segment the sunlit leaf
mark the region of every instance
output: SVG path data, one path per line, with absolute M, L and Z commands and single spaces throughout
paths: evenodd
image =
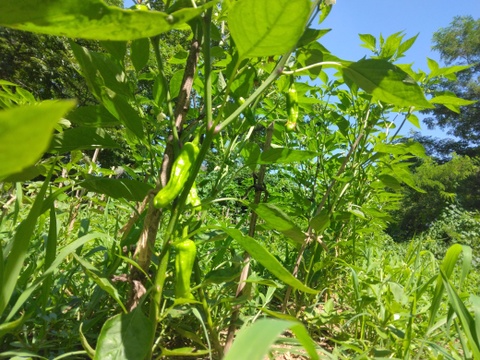
M 318 155 L 316 152 L 302 150 L 298 150 L 286 148 L 273 148 L 268 150 L 261 154 L 259 164 L 285 163 L 289 163 L 303 161 L 311 159 Z
M 295 241 L 299 244 L 303 244 L 305 240 L 305 235 L 302 231 L 285 212 L 273 204 L 267 203 L 263 203 L 259 204 L 251 204 L 250 207 L 254 210 L 256 214 L 264 220 L 269 228 L 279 231 L 291 239 Z
M 352 81 L 361 88 L 374 96 L 381 101 L 401 107 L 409 107 L 413 106 L 421 109 L 428 108 L 432 108 L 432 106 L 425 97 L 422 90 L 416 82 L 405 72 L 393 64 L 385 60 L 375 59 L 364 59 L 344 67 L 343 72 L 345 77 Z
M 319 291 L 310 288 L 306 286 L 297 279 L 286 269 L 283 266 L 264 246 L 251 237 L 242 234 L 239 230 L 232 228 L 225 228 L 223 230 L 236 241 L 257 261 L 275 276 L 286 284 L 291 286 L 294 288 L 307 293 L 315 294 Z
M 307 0 L 265 0 L 261 1 L 253 0 L 241 0 L 234 3 L 229 12 L 228 19 L 228 24 L 233 38 L 238 49 L 239 54 L 241 58 L 281 55 L 293 49 L 304 32 L 305 27 L 310 13 L 311 6 L 311 2 Z
M 20 30 L 60 36 L 98 40 L 130 40 L 150 37 L 180 27 L 188 21 L 200 15 L 206 8 L 215 5 L 215 0 L 201 7 L 182 9 L 171 14 L 154 11 L 146 11 L 124 10 L 117 7 L 111 7 L 99 0 L 51 0 L 46 3 L 42 1 L 32 0 L 20 0 L 16 1 L 0 1 L 0 25 Z
M 0 111 L 0 178 L 17 172 L 34 164 L 42 155 L 47 149 L 53 134 L 54 127 L 67 112 L 72 109 L 75 103 L 72 101 L 48 101 L 37 104 L 22 106 Z
M 271 347 L 283 332 L 290 328 L 307 351 L 311 359 L 319 359 L 318 353 L 316 352 L 314 343 L 304 326 L 300 323 L 286 320 L 272 319 L 262 319 L 247 327 L 243 327 L 238 333 L 236 338 L 231 348 L 224 358 L 224 360 L 235 360 L 239 359 L 260 360 L 264 359 L 268 354 Z

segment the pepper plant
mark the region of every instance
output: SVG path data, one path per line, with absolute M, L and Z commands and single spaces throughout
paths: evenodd
M 239 358 L 249 334 L 265 334 L 250 356 L 261 358 L 280 334 L 290 328 L 310 357 L 333 356 L 313 341 L 300 319 L 307 304 L 337 298 L 332 285 L 339 259 L 355 264 L 368 236 L 381 232 L 389 221 L 388 211 L 398 206 L 401 186 L 416 188 L 408 169 L 411 158 L 425 156 L 420 144 L 398 141 L 398 121 L 418 122 L 414 113 L 451 100 L 440 96 L 427 101 L 421 85 L 435 78 L 395 63 L 414 42 L 397 33 L 377 43 L 373 36 L 362 35 L 362 39 L 374 52 L 372 57 L 354 61 L 340 59 L 321 45 L 321 39 L 328 31 L 317 28 L 332 9 L 332 1 L 314 0 L 163 1 L 158 12 L 141 3 L 129 10 L 106 6 L 101 0 L 24 1 L 0 4 L 0 26 L 69 38 L 72 57 L 97 103 L 78 107 L 73 100 L 39 102 L 15 84 L 1 82 L 0 105 L 0 174 L 3 198 L 12 197 L 15 207 L 11 216 L 1 216 L 2 226 L 15 226 L 12 217 L 23 216 L 22 222 L 3 240 L 0 273 L 0 336 L 17 336 L 32 320 L 62 306 L 49 294 L 60 287 L 71 293 L 77 282 L 58 283 L 62 273 L 68 272 L 72 279 L 86 274 L 85 283 L 94 285 L 79 304 L 78 343 L 69 349 L 69 355 L 95 358 L 135 359 L 182 356 Z M 27 266 L 43 232 L 47 231 L 41 271 Z M 161 51 L 175 33 L 189 41 L 168 57 Z M 102 166 L 102 157 L 114 151 L 129 159 L 111 170 Z M 102 51 L 94 51 L 76 39 L 99 41 Z M 259 321 L 235 338 L 238 328 L 262 317 L 278 318 Z M 34 331 L 44 343 L 50 335 L 41 328 Z M 44 357 L 49 351 L 36 349 Z

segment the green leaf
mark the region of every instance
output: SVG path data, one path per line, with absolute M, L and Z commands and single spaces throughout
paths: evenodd
M 24 312 L 18 319 L 10 322 L 3 322 L 0 326 L 0 339 L 5 335 L 13 332 L 21 326 L 22 326 L 25 320 L 26 320 L 26 316 Z
M 117 7 L 110 7 L 100 0 L 50 0 L 46 2 L 34 0 L 21 0 L 17 1 L 0 1 L 0 25 L 21 30 L 53 35 L 96 40 L 130 40 L 151 37 L 182 26 L 188 21 L 198 16 L 207 8 L 215 5 L 216 1 L 194 8 L 185 8 L 170 14 L 154 11 L 145 11 L 123 10 Z
M 48 188 L 50 179 L 53 171 L 52 167 L 36 197 L 32 207 L 27 216 L 18 226 L 12 240 L 10 251 L 2 254 L 2 266 L 0 274 L 0 316 L 2 315 L 9 302 L 17 283 L 18 278 L 22 268 L 29 247 L 29 243 L 35 229 L 38 219 L 42 214 L 42 210 L 46 192 Z M 8 316 L 6 321 L 9 321 Z
M 81 257 L 74 253 L 72 254 L 84 269 L 86 273 L 99 287 L 110 295 L 120 306 L 125 313 L 127 313 L 127 310 L 124 305 L 117 290 L 110 281 L 110 280 L 103 276 L 101 276 L 99 271 L 92 265 L 87 261 Z
M 236 241 L 257 261 L 275 276 L 286 284 L 296 289 L 308 293 L 315 294 L 319 292 L 306 286 L 297 279 L 286 269 L 283 266 L 266 248 L 251 237 L 243 235 L 239 230 L 231 228 L 224 227 L 223 230 Z
M 22 106 L 0 111 L 0 178 L 16 173 L 34 164 L 44 153 L 47 149 L 52 136 L 54 127 L 65 114 L 74 107 L 75 103 L 72 101 L 47 101 L 37 104 Z
M 453 272 L 453 270 L 455 265 L 462 251 L 462 245 L 458 244 L 454 244 L 448 249 L 446 254 L 442 262 L 441 267 L 441 274 L 438 275 L 437 279 L 437 283 L 435 288 L 434 295 L 431 302 L 430 311 L 429 328 L 434 324 L 436 315 L 440 306 L 444 289 L 444 284 L 443 279 L 444 275 L 448 280 Z
M 307 28 L 305 30 L 297 44 L 297 47 L 302 47 L 310 43 L 314 42 L 332 30 L 330 29 L 317 29 Z
M 102 101 L 105 106 L 112 115 L 116 118 L 139 139 L 144 139 L 143 124 L 142 119 L 135 110 L 128 102 L 128 98 L 122 95 L 110 92 L 107 92 L 106 96 L 102 96 Z
M 377 143 L 374 147 L 374 151 L 375 151 L 387 154 L 395 154 L 399 155 L 408 154 L 412 154 L 419 157 L 425 157 L 425 150 L 422 144 L 415 142 L 411 142 L 409 143 L 388 144 L 382 143 Z
M 459 319 L 468 342 L 470 350 L 473 352 L 473 359 L 480 359 L 480 344 L 476 330 L 477 327 L 474 319 L 457 293 L 450 283 L 449 279 L 445 273 L 440 269 L 441 278 L 447 294 L 449 299 L 450 304 L 457 315 Z
M 305 235 L 302 231 L 290 218 L 285 212 L 273 204 L 267 203 L 263 203 L 259 204 L 250 204 L 250 206 L 255 212 L 258 216 L 265 220 L 267 226 L 271 229 L 278 230 L 286 236 L 293 240 L 299 244 L 303 244 L 305 240 Z
M 256 143 L 252 142 L 247 142 L 241 151 L 241 155 L 243 156 L 245 160 L 245 164 L 253 171 L 255 170 L 257 163 L 259 157 L 261 153 L 260 147 Z
M 111 127 L 120 125 L 120 122 L 104 107 L 100 105 L 93 105 L 87 106 L 79 107 L 70 112 L 67 117 L 70 121 L 78 125 L 88 127 Z
M 476 103 L 476 101 L 468 100 L 459 98 L 455 96 L 443 95 L 441 96 L 437 96 L 431 99 L 430 98 L 430 103 L 443 105 L 454 112 L 459 114 L 460 112 L 460 106 L 465 106 L 470 105 Z
M 114 179 L 90 177 L 86 180 L 79 184 L 90 191 L 102 194 L 105 194 L 116 199 L 122 198 L 129 201 L 142 201 L 149 191 L 153 189 L 152 185 L 139 181 L 127 179 Z
M 259 163 L 261 164 L 284 163 L 289 163 L 303 161 L 311 159 L 318 155 L 316 152 L 300 150 L 296 150 L 287 148 L 273 148 L 266 151 L 261 155 Z
M 319 359 L 313 340 L 309 336 L 307 331 L 301 323 L 292 321 L 275 319 L 260 319 L 252 325 L 244 327 L 240 329 L 232 346 L 224 358 L 224 360 L 235 360 L 240 359 L 261 360 L 267 357 L 270 349 L 283 332 L 290 328 L 307 351 L 311 359 Z
M 241 0 L 234 3 L 229 12 L 228 19 L 229 28 L 238 50 L 240 58 L 246 58 L 279 55 L 292 51 L 304 32 L 304 30 L 310 13 L 311 5 L 310 1 L 306 0 L 265 0 L 261 1 L 253 0 Z
M 119 314 L 107 320 L 101 330 L 96 349 L 94 360 L 99 360 L 110 359 L 114 360 L 137 359 L 144 359 L 150 352 L 150 347 L 154 339 L 154 334 L 151 320 L 144 315 L 139 305 L 131 312 L 127 314 Z
M 131 46 L 131 60 L 136 71 L 139 72 L 143 69 L 143 67 L 147 65 L 149 59 L 150 51 L 150 42 L 146 37 L 141 39 L 133 40 Z
M 361 46 L 370 50 L 374 52 L 377 50 L 376 45 L 376 39 L 373 35 L 369 34 L 359 34 L 359 36 L 363 43 Z
M 82 70 L 82 74 L 85 78 L 90 89 L 97 100 L 101 101 L 104 96 L 105 88 L 117 94 L 121 94 L 130 98 L 134 98 L 129 85 L 125 70 L 121 64 L 113 60 L 109 54 L 95 52 L 90 50 L 85 47 L 80 46 L 71 41 L 70 45 L 75 56 Z
M 114 141 L 103 129 L 97 128 L 91 128 L 79 127 L 64 131 L 64 132 L 54 135 L 48 152 L 54 152 L 61 153 L 70 152 L 74 150 L 85 150 L 99 148 L 114 148 L 119 147 L 119 144 Z
M 371 94 L 381 101 L 401 107 L 409 107 L 413 106 L 422 109 L 433 107 L 427 100 L 418 84 L 405 72 L 398 67 L 385 60 L 375 59 L 364 59 L 344 67 L 343 72 L 345 77 L 367 92 Z
M 324 209 L 317 215 L 313 217 L 310 221 L 310 226 L 319 234 L 323 233 L 323 232 L 330 224 L 330 216 L 329 212 L 325 209 Z
M 58 252 L 53 262 L 50 266 L 42 275 L 42 276 L 35 280 L 35 282 L 26 289 L 22 291 L 15 304 L 11 309 L 9 314 L 5 320 L 8 321 L 19 311 L 22 306 L 28 299 L 35 290 L 42 282 L 43 280 L 55 271 L 67 256 L 86 243 L 92 240 L 97 239 L 105 239 L 105 238 L 109 241 L 113 240 L 109 238 L 104 234 L 100 233 L 91 233 L 79 238 L 65 246 Z

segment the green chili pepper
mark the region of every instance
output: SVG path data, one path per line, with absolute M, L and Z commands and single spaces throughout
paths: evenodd
M 157 208 L 165 208 L 180 194 L 190 174 L 191 169 L 199 150 L 198 146 L 191 142 L 184 143 L 184 145 L 180 153 L 173 163 L 170 178 L 165 187 L 158 192 L 154 199 L 154 206 Z
M 291 131 L 296 128 L 297 120 L 299 115 L 298 104 L 298 97 L 294 82 L 292 81 L 288 90 L 287 97 L 287 109 L 288 119 L 286 125 L 287 130 Z
M 193 299 L 190 286 L 190 281 L 196 255 L 196 246 L 194 241 L 189 239 L 182 241 L 175 245 L 176 252 L 175 263 L 176 276 L 175 281 L 175 294 L 176 298 L 182 298 Z
M 190 190 L 186 201 L 186 205 L 191 205 L 194 210 L 200 210 L 201 204 L 201 200 L 198 194 L 196 183 L 194 182 L 191 189 Z

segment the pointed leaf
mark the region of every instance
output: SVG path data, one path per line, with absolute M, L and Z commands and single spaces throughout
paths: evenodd
M 303 161 L 311 159 L 318 155 L 316 152 L 300 150 L 296 150 L 287 148 L 273 148 L 266 151 L 261 155 L 259 163 L 261 164 L 284 163 L 289 163 Z
M 53 134 L 54 127 L 59 121 L 75 104 L 73 101 L 47 101 L 32 105 L 26 105 L 5 110 L 0 111 L 0 179 L 10 174 L 16 173 L 34 164 L 44 153 L 47 149 Z
M 87 261 L 81 257 L 74 253 L 72 254 L 84 269 L 86 273 L 99 287 L 110 295 L 119 305 L 125 313 L 128 313 L 123 303 L 117 290 L 110 281 L 110 280 L 103 276 L 101 276 L 99 271 L 91 264 Z
M 133 40 L 131 46 L 131 59 L 136 71 L 140 72 L 147 63 L 149 58 L 150 52 L 150 42 L 146 37 L 141 39 Z
M 349 65 L 343 68 L 343 72 L 345 77 L 353 82 L 368 93 L 371 94 L 381 101 L 401 107 L 409 107 L 414 106 L 418 108 L 432 108 L 432 106 L 427 100 L 418 84 L 405 72 L 398 67 L 385 60 L 373 59 L 364 59 Z
M 150 37 L 182 26 L 188 21 L 200 15 L 205 9 L 214 5 L 217 1 L 212 1 L 205 5 L 194 8 L 185 8 L 170 14 L 154 11 L 145 11 L 125 10 L 115 7 L 106 6 L 102 0 L 50 0 L 46 2 L 35 0 L 20 0 L 16 1 L 0 1 L 0 25 L 21 30 L 53 35 L 96 40 L 130 40 Z
M 259 204 L 250 204 L 250 206 L 255 212 L 261 218 L 266 221 L 267 226 L 271 229 L 278 230 L 286 236 L 293 240 L 299 244 L 303 244 L 305 240 L 305 235 L 302 231 L 292 220 L 285 212 L 273 204 L 267 203 L 263 203 Z
M 311 2 L 307 0 L 265 0 L 261 1 L 253 0 L 241 0 L 234 3 L 229 12 L 228 19 L 228 23 L 231 33 L 239 52 L 240 58 L 258 57 L 267 56 L 280 55 L 292 50 L 304 32 L 305 27 L 310 13 Z
M 275 276 L 286 284 L 296 289 L 308 293 L 315 294 L 319 292 L 306 286 L 297 279 L 286 269 L 283 266 L 266 248 L 251 237 L 243 235 L 239 230 L 231 228 L 224 227 L 223 230 L 236 241 L 257 261 Z
M 103 129 L 97 128 L 91 128 L 79 127 L 77 128 L 70 129 L 58 134 L 55 134 L 50 145 L 49 152 L 63 153 L 75 150 L 84 150 L 100 148 L 115 148 L 119 146 Z
M 142 201 L 149 191 L 153 189 L 152 185 L 139 181 L 128 179 L 118 179 L 100 178 L 91 177 L 79 184 L 90 191 L 107 195 L 111 197 L 119 199 L 122 198 L 129 201 Z

